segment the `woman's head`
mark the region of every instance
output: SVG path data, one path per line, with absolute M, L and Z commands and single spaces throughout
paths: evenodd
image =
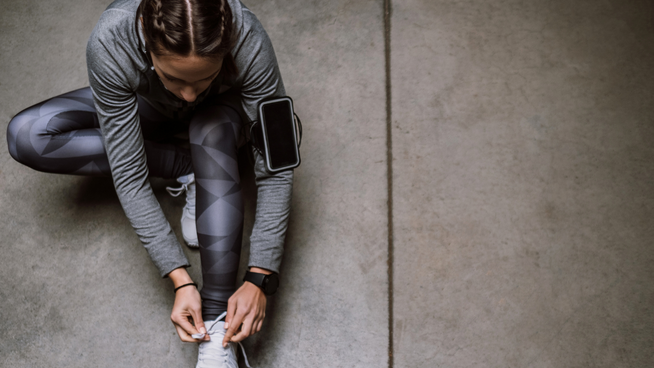
M 166 88 L 182 99 L 192 101 L 207 88 L 223 66 L 223 60 L 229 69 L 233 69 L 233 62 L 230 52 L 234 43 L 231 9 L 225 0 L 142 0 L 136 16 L 141 22 L 147 49 L 151 54 L 155 68 Z

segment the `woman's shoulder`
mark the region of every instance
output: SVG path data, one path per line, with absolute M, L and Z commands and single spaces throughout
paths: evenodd
M 91 39 L 108 40 L 120 42 L 123 41 L 135 41 L 134 38 L 136 38 L 135 21 L 136 12 L 139 2 L 138 0 L 116 0 L 108 6 L 99 19 L 91 35 Z
M 234 24 L 233 25 L 236 36 L 236 40 L 234 50 L 238 53 L 243 54 L 244 51 L 249 56 L 253 56 L 257 54 L 252 52 L 254 48 L 258 48 L 261 43 L 269 42 L 267 33 L 260 22 L 256 15 L 242 3 L 238 0 L 227 0 L 232 8 Z
M 140 4 L 140 0 L 115 0 L 105 9 L 107 10 L 114 9 L 118 10 L 122 10 L 132 13 L 130 14 L 135 14 L 136 10 Z
M 90 36 L 87 45 L 87 66 L 92 70 L 100 73 L 104 71 L 113 73 L 116 78 L 122 79 L 122 85 L 127 84 L 134 88 L 138 83 L 138 70 L 145 67 L 144 58 L 140 49 L 141 42 L 135 26 L 135 15 L 139 0 L 117 0 L 110 4 L 102 14 Z

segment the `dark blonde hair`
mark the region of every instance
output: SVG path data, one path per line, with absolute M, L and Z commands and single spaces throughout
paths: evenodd
M 138 21 L 142 17 L 143 31 L 147 50 L 158 56 L 172 55 L 189 56 L 194 54 L 200 57 L 223 59 L 223 68 L 227 68 L 227 71 L 237 72 L 231 52 L 235 41 L 231 9 L 226 0 L 142 0 L 138 8 L 136 16 Z

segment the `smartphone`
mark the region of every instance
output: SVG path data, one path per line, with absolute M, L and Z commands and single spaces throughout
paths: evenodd
M 296 125 L 294 117 L 293 104 L 291 97 L 282 97 L 262 102 L 259 106 L 259 113 L 263 137 L 263 145 L 267 168 L 271 172 L 277 172 L 298 167 L 301 161 L 299 152 Z

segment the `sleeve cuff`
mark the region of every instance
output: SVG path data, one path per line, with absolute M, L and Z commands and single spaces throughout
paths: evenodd
M 161 277 L 165 277 L 175 269 L 182 267 L 189 267 L 190 265 L 185 255 L 179 242 L 172 231 L 165 236 L 156 239 L 151 243 L 144 246 L 148 252 L 150 257 L 160 272 Z
M 280 241 L 274 241 L 251 243 L 251 248 L 248 266 L 261 268 L 269 270 L 278 274 L 280 269 L 283 253 L 283 239 Z

